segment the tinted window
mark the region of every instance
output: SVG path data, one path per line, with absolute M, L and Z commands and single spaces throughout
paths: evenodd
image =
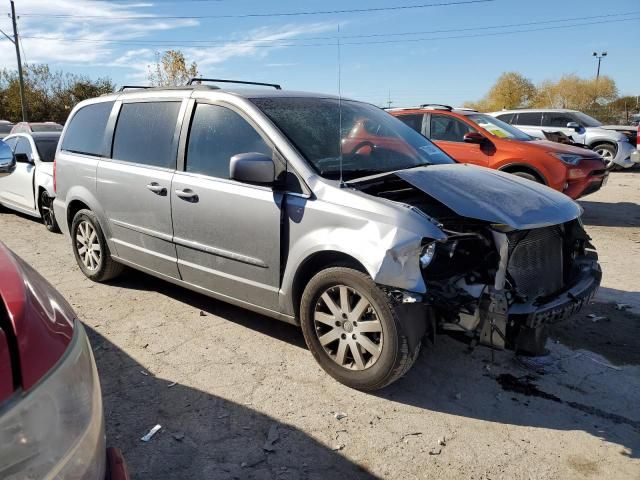
M 64 136 L 61 146 L 62 150 L 78 153 L 99 156 L 108 156 L 108 150 L 106 152 L 104 139 L 106 126 L 114 102 L 103 102 L 85 106 L 79 110 L 71 119 Z
M 502 121 L 511 124 L 512 122 L 515 114 L 513 113 L 507 113 L 509 114 L 504 114 L 498 115 L 495 117 Z
M 253 152 L 262 153 L 271 157 L 273 152 L 251 125 L 237 113 L 225 107 L 203 104 L 198 104 L 193 117 L 188 143 L 186 161 L 186 171 L 222 178 L 229 178 L 229 168 L 230 158 L 237 154 Z
M 32 157 L 32 150 L 29 142 L 26 138 L 22 137 L 20 137 L 15 148 L 14 152 L 16 155 L 19 154 L 26 154 L 30 160 Z
M 122 105 L 115 131 L 113 145 L 113 158 L 119 160 L 159 167 L 176 169 L 177 144 L 174 139 L 180 102 L 156 102 L 126 103 Z
M 543 119 L 543 125 L 547 126 L 560 127 L 566 128 L 569 122 L 575 122 L 574 118 L 567 113 L 555 112 L 551 112 L 549 113 L 545 113 Z
M 53 162 L 58 142 L 58 138 L 36 138 L 34 140 L 39 157 L 41 161 L 46 162 Z
M 32 124 L 30 125 L 32 133 L 33 132 L 53 132 L 62 131 L 63 127 L 62 126 L 58 124 L 53 123 L 51 124 Z
M 432 115 L 430 125 L 430 139 L 434 141 L 440 141 L 463 142 L 465 134 L 474 131 L 473 129 L 463 122 L 455 118 L 441 115 Z
M 397 117 L 407 125 L 416 131 L 420 133 L 422 132 L 422 128 L 423 114 L 418 114 L 416 115 L 402 115 Z
M 13 126 L 12 124 L 0 124 L 0 134 L 5 133 L 9 133 L 11 130 Z
M 521 113 L 517 114 L 517 118 L 515 121 L 515 125 L 536 126 L 540 126 L 542 119 L 542 112 L 528 112 L 526 113 Z

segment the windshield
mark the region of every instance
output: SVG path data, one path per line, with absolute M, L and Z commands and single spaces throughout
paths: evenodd
M 343 100 L 339 109 L 339 99 L 311 98 L 258 98 L 252 100 L 282 131 L 321 176 L 332 179 L 340 179 L 340 165 L 342 156 L 342 175 L 345 180 L 391 171 L 426 165 L 455 163 L 450 157 L 424 137 L 391 115 L 374 106 L 358 102 Z
M 577 119 L 577 121 L 581 126 L 586 127 L 599 127 L 603 125 L 602 123 L 592 117 L 581 112 L 572 112 L 573 116 Z
M 490 133 L 498 137 L 526 141 L 532 140 L 532 137 L 509 124 L 489 115 L 479 114 L 473 114 L 466 117 L 468 118 Z
M 39 139 L 34 139 L 38 154 L 42 162 L 53 162 L 58 142 L 58 138 L 41 138 Z

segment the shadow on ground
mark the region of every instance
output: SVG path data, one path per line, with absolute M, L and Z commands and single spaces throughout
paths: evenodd
M 634 458 L 640 457 L 640 417 L 637 412 L 619 411 L 629 400 L 627 390 L 614 387 L 601 387 L 611 391 L 584 392 L 578 387 L 579 379 L 565 374 L 562 381 L 572 396 L 566 400 L 555 395 L 533 399 L 517 393 L 504 392 L 498 381 L 498 372 L 525 378 L 532 373 L 518 365 L 510 352 L 496 352 L 495 364 L 487 347 L 479 347 L 472 351 L 464 344 L 442 335 L 435 345 L 424 349 L 414 367 L 404 378 L 375 395 L 381 398 L 429 410 L 491 422 L 560 430 L 582 430 L 594 436 L 624 446 L 624 455 Z M 174 286 L 141 273 L 130 271 L 114 283 L 120 287 L 156 291 L 205 311 L 301 348 L 306 348 L 301 333 L 297 328 Z M 572 349 L 587 349 L 611 357 L 612 361 L 639 364 L 640 339 L 636 317 L 629 314 L 611 320 L 618 326 L 627 325 L 625 332 L 611 332 L 609 323 L 592 323 L 585 327 L 585 315 L 601 307 L 594 306 L 570 322 L 558 338 L 572 338 L 567 343 Z M 217 405 L 223 401 L 201 392 L 188 392 L 187 399 L 173 405 L 172 399 L 158 400 L 156 393 L 148 392 L 137 397 L 125 411 L 135 419 L 135 405 L 152 397 L 158 404 L 158 410 L 167 418 L 174 418 L 178 410 L 184 419 L 177 424 L 184 430 L 189 422 L 217 422 Z M 218 440 L 214 432 L 211 437 L 203 440 L 207 448 L 193 446 L 186 457 L 191 461 L 218 461 L 214 454 L 216 441 L 226 441 L 224 435 Z M 260 433 L 245 432 L 236 424 L 233 436 L 249 435 L 258 451 L 271 419 L 263 419 Z M 309 465 L 318 446 L 298 431 L 291 446 L 297 442 L 308 443 L 308 460 L 300 459 Z M 605 406 L 591 407 L 590 395 L 605 395 L 608 399 Z M 120 407 L 119 391 L 128 389 L 122 386 L 113 390 L 112 411 L 116 412 Z M 228 407 L 239 410 L 238 417 L 260 415 L 238 405 Z M 629 348 L 623 354 L 616 345 L 629 335 L 636 335 L 628 339 Z M 130 366 L 133 374 L 130 380 L 136 384 L 143 382 L 136 366 Z M 156 422 L 150 418 L 138 426 L 144 430 Z M 164 381 L 158 388 L 167 397 L 175 394 L 166 392 Z M 233 457 L 233 462 L 242 463 L 242 454 Z M 183 445 L 173 445 L 170 437 L 167 441 L 179 452 Z M 338 468 L 356 468 L 344 463 Z M 325 458 L 328 453 L 321 450 L 318 454 Z M 612 424 L 610 428 L 602 429 L 602 424 Z M 464 401 L 456 396 L 461 391 Z M 235 439 L 242 445 L 247 440 Z M 197 455 L 206 455 L 199 460 Z
M 241 405 L 178 383 L 172 386 L 170 381 L 142 374 L 143 367 L 132 358 L 97 332 L 86 326 L 100 374 L 106 420 L 108 444 L 122 449 L 133 479 L 272 479 L 318 479 L 340 478 L 366 479 L 377 478 L 299 430 L 258 412 L 246 405 Z M 162 425 L 162 429 L 148 442 L 142 442 L 140 438 L 156 424 Z M 264 451 L 265 443 L 270 436 L 276 441 L 266 444 L 273 452 Z
M 580 200 L 578 203 L 585 209 L 582 218 L 583 223 L 588 226 L 619 227 L 624 227 L 631 228 L 640 226 L 640 205 L 630 202 L 619 202 L 615 203 L 607 202 L 601 202 L 586 200 Z

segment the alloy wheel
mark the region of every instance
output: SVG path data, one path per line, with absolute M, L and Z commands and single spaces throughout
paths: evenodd
M 314 311 L 314 325 L 316 334 L 323 349 L 333 361 L 342 367 L 352 370 L 364 370 L 374 365 L 378 360 L 382 351 L 384 335 L 381 322 L 377 313 L 369 301 L 364 296 L 354 289 L 345 285 L 335 285 L 325 290 L 318 299 Z
M 85 267 L 90 271 L 94 271 L 99 268 L 102 256 L 102 252 L 97 233 L 91 222 L 84 220 L 77 225 L 75 241 L 77 251 L 80 258 Z
M 611 150 L 603 148 L 596 148 L 595 152 L 600 155 L 603 159 L 605 163 L 606 168 L 610 168 L 613 164 L 614 155 L 611 151 Z
M 43 222 L 47 227 L 53 227 L 55 224 L 55 219 L 53 210 L 52 205 L 52 200 L 47 193 L 48 192 L 43 191 L 41 195 L 41 214 Z

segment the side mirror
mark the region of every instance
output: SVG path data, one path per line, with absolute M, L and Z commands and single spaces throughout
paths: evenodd
M 465 143 L 480 144 L 484 142 L 485 138 L 483 135 L 477 132 L 469 132 L 465 134 L 464 133 L 463 139 Z
M 22 153 L 19 153 L 15 154 L 15 161 L 18 163 L 33 163 L 32 161 L 27 154 Z
M 238 154 L 231 157 L 230 162 L 230 178 L 237 181 L 245 183 L 265 185 L 272 185 L 275 180 L 275 166 L 272 158 L 263 154 L 255 152 Z
M 11 148 L 4 142 L 0 139 L 0 177 L 6 176 L 10 174 L 15 170 L 16 164 L 16 160 Z
M 574 131 L 578 131 L 582 128 L 580 124 L 576 122 L 568 122 L 567 124 L 567 128 L 570 128 L 576 130 Z

